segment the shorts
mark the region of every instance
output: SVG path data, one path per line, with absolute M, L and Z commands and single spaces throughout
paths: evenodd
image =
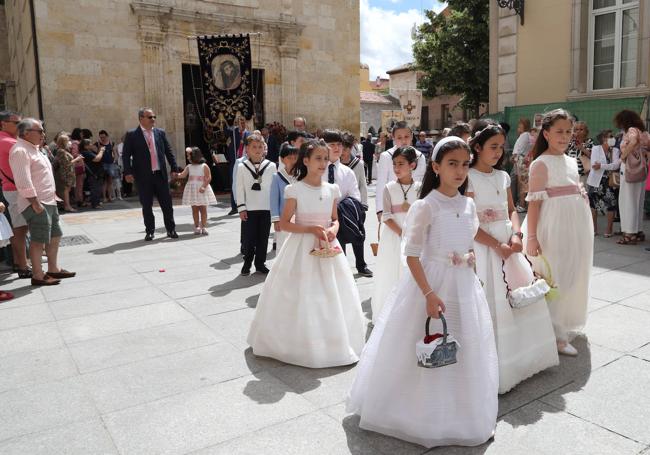
M 34 242 L 48 244 L 53 237 L 62 237 L 62 231 L 59 222 L 59 215 L 57 205 L 43 205 L 45 210 L 39 214 L 36 214 L 31 206 L 27 207 L 22 213 L 27 223 L 31 239 Z
M 104 173 L 108 176 L 112 178 L 119 178 L 119 169 L 116 163 L 103 163 Z
M 17 191 L 4 191 L 3 194 L 5 198 L 8 203 L 8 207 L 7 207 L 12 227 L 17 228 L 22 227 L 27 225 L 27 223 L 21 212 L 18 209 L 17 203 L 18 193 Z

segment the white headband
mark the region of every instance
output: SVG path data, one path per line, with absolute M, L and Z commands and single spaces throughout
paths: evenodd
M 431 161 L 435 161 L 436 158 L 439 151 L 442 146 L 449 142 L 454 141 L 458 141 L 463 142 L 462 138 L 455 136 L 446 136 L 438 142 L 433 150 L 431 157 Z

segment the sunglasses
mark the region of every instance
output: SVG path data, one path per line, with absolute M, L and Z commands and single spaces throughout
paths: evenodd
M 154 115 L 152 116 L 146 116 L 146 118 L 150 119 L 154 119 L 158 118 Z
M 16 124 L 20 123 L 20 121 L 12 120 L 4 120 L 1 122 L 10 123 Z

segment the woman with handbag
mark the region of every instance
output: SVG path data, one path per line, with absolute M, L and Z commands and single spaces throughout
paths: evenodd
M 519 218 L 510 186 L 510 176 L 499 168 L 504 157 L 505 132 L 495 121 L 481 118 L 474 126 L 470 146 L 473 152 L 467 194 L 475 200 L 480 227 L 473 245 L 476 256 L 477 273 L 483 284 L 493 323 L 499 363 L 499 394 L 506 393 L 522 381 L 541 371 L 559 364 L 554 332 L 545 298 L 549 288 L 545 282 L 537 284 L 530 264 L 522 253 L 522 237 Z M 514 300 L 521 293 L 526 293 L 527 302 Z
M 596 136 L 599 144 L 593 147 L 591 155 L 591 169 L 587 181 L 587 187 L 594 227 L 594 234 L 597 235 L 597 216 L 599 211 L 607 216 L 607 226 L 604 237 L 608 238 L 613 235 L 613 226 L 616 212 L 618 208 L 618 188 L 620 184 L 620 177 L 619 170 L 621 162 L 620 157 L 620 151 L 614 147 L 615 141 L 611 130 L 603 130 Z
M 615 116 L 614 121 L 616 127 L 624 131 L 621 147 L 621 186 L 619 192 L 619 208 L 621 220 L 621 229 L 623 236 L 617 243 L 623 245 L 632 245 L 645 240 L 645 235 L 642 230 L 645 192 L 645 182 L 648 174 L 647 163 L 647 151 L 650 144 L 650 136 L 646 131 L 645 126 L 638 113 L 630 110 L 622 110 Z

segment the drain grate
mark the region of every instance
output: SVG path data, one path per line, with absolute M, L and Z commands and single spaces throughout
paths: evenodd
M 72 236 L 63 236 L 60 241 L 60 247 L 69 246 L 74 246 L 78 245 L 89 244 L 93 241 L 88 237 L 84 235 L 74 235 Z

